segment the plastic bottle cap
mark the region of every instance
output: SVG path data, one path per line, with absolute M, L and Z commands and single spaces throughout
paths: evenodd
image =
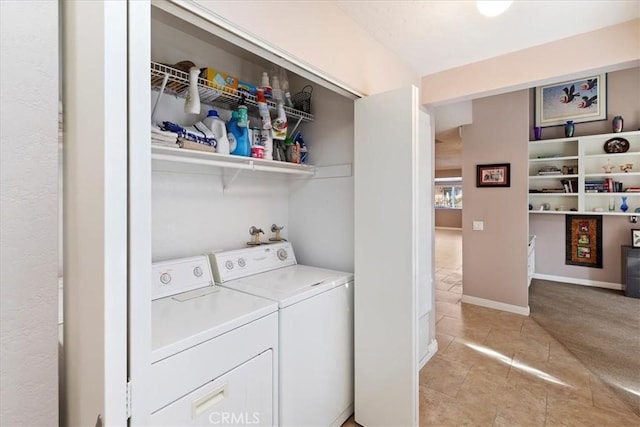
M 215 117 L 219 118 L 219 115 L 215 109 L 212 109 L 208 111 L 207 117 Z

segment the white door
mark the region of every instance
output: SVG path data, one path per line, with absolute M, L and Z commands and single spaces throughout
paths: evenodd
M 63 143 L 64 193 L 63 219 L 64 271 L 64 397 L 61 414 L 63 425 L 126 425 L 127 339 L 127 102 L 127 2 L 87 2 L 61 2 L 63 14 L 63 77 L 64 139 Z
M 418 424 L 418 284 L 426 285 L 430 258 L 424 255 L 420 261 L 418 254 L 428 255 L 430 240 L 431 229 L 423 225 L 426 212 L 420 212 L 430 185 L 420 168 L 430 164 L 428 146 L 430 134 L 425 127 L 420 135 L 419 88 L 409 87 L 367 97 L 355 102 L 355 159 L 354 163 L 355 211 L 355 253 L 354 320 L 355 396 L 355 420 L 366 427 L 395 425 L 414 426 Z

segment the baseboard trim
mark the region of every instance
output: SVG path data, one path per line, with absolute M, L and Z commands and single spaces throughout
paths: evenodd
M 529 306 L 525 307 L 518 306 L 495 301 L 471 296 L 463 295 L 461 301 L 465 303 L 476 305 L 484 307 L 513 313 L 526 316 L 529 316 L 530 313 Z
M 596 287 L 615 290 L 623 290 L 622 284 L 617 283 L 599 281 L 561 276 L 550 275 L 544 274 L 535 273 L 533 276 L 534 279 L 538 279 L 542 280 L 553 281 L 578 285 L 592 287 Z
M 460 227 L 450 227 L 438 226 L 433 227 L 436 229 L 445 230 L 449 230 L 462 231 L 462 228 Z
M 427 353 L 419 362 L 419 370 L 421 370 L 427 363 L 437 352 L 438 348 L 437 342 L 434 338 L 429 345 Z

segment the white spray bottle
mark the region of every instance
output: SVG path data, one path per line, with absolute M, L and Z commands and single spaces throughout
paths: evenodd
M 200 71 L 200 69 L 196 67 L 191 67 L 189 74 L 189 87 L 187 95 L 185 101 L 184 109 L 185 113 L 192 114 L 200 114 L 201 107 L 200 103 L 200 99 L 198 89 L 197 81 Z

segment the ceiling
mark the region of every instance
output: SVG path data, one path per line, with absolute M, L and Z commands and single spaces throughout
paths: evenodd
M 423 76 L 576 35 L 596 30 L 640 17 L 640 0 L 593 0 L 589 1 L 563 0 L 546 1 L 540 0 L 515 0 L 506 12 L 497 17 L 490 18 L 482 16 L 476 9 L 475 1 L 427 0 L 418 1 L 398 0 L 335 0 L 336 5 L 361 27 L 408 64 L 419 76 Z M 436 169 L 461 169 L 462 142 L 457 128 L 440 129 L 436 126 Z

